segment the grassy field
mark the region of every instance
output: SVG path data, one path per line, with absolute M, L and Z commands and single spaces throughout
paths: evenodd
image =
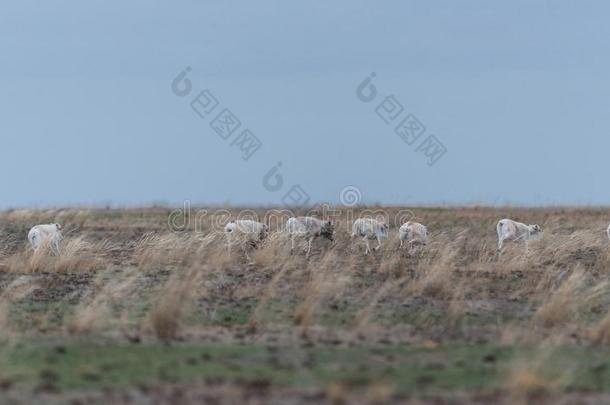
M 386 214 L 392 232 L 381 250 L 365 256 L 362 244 L 349 240 L 349 224 L 365 210 L 336 211 L 337 241 L 316 240 L 310 257 L 305 257 L 302 246 L 290 255 L 290 240 L 272 224 L 269 238 L 256 249 L 238 247 L 228 254 L 221 225 L 240 211 L 208 209 L 205 215 L 193 216 L 182 232 L 169 231 L 170 209 L 14 210 L 0 213 L 0 397 L 5 402 L 174 403 L 209 402 L 232 403 L 379 403 L 398 402 L 439 403 L 530 403 L 534 402 L 593 403 L 610 401 L 610 244 L 604 232 L 610 221 L 610 209 L 546 208 L 397 208 L 367 207 Z M 509 244 L 500 260 L 495 253 L 497 220 L 506 217 L 543 226 L 544 239 L 531 243 L 528 255 L 519 244 Z M 37 223 L 60 222 L 66 231 L 60 258 L 30 251 L 26 243 L 27 230 Z M 419 250 L 400 249 L 396 234 L 405 211 L 429 228 L 430 244 Z M 261 220 L 269 212 L 254 210 Z

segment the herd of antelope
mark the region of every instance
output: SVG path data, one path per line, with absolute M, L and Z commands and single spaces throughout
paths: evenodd
M 293 217 L 287 220 L 285 229 L 291 240 L 291 253 L 295 248 L 295 242 L 297 238 L 304 239 L 307 243 L 306 256 L 309 256 L 314 238 L 323 237 L 333 241 L 335 236 L 335 229 L 332 221 L 325 221 L 312 217 Z M 526 254 L 528 251 L 529 241 L 542 238 L 542 228 L 538 225 L 528 225 L 508 219 L 502 219 L 497 224 L 496 228 L 498 240 L 497 252 L 500 256 L 505 241 L 519 241 L 524 243 Z M 365 245 L 365 254 L 369 254 L 372 250 L 368 241 L 376 241 L 375 251 L 381 248 L 383 240 L 389 238 L 389 225 L 383 221 L 370 218 L 360 218 L 355 220 L 352 226 L 351 238 L 361 238 Z M 228 223 L 224 229 L 229 249 L 237 240 L 237 236 L 245 237 L 246 242 L 251 246 L 255 246 L 260 242 L 267 238 L 269 227 L 263 223 L 252 220 L 236 220 Z M 54 255 L 60 255 L 60 243 L 63 238 L 61 224 L 36 225 L 29 231 L 28 238 L 32 248 L 36 251 L 46 245 Z M 425 246 L 428 240 L 427 227 L 419 223 L 410 221 L 401 225 L 398 231 L 398 237 L 401 249 L 405 244 L 411 249 L 416 246 Z M 607 235 L 610 239 L 610 225 L 607 230 Z
M 304 238 L 307 242 L 306 256 L 309 256 L 314 238 L 321 236 L 333 241 L 335 233 L 334 227 L 331 221 L 325 221 L 312 217 L 292 217 L 287 221 L 286 228 L 291 240 L 291 253 L 294 249 L 296 238 Z M 527 253 L 529 240 L 540 239 L 542 235 L 542 231 L 539 225 L 528 225 L 508 219 L 502 219 L 497 223 L 498 247 L 498 254 L 500 254 L 505 241 L 523 241 Z M 352 226 L 351 238 L 361 238 L 365 245 L 365 254 L 369 254 L 371 250 L 369 241 L 374 240 L 378 244 L 372 249 L 376 251 L 382 247 L 382 240 L 389 238 L 389 225 L 383 221 L 371 218 L 360 218 L 355 220 Z M 233 243 L 234 235 L 239 234 L 247 237 L 247 242 L 253 245 L 267 238 L 268 230 L 267 225 L 253 220 L 235 220 L 226 225 L 225 232 L 230 250 Z M 416 246 L 425 246 L 428 241 L 427 227 L 417 222 L 409 221 L 399 226 L 398 235 L 401 249 L 405 244 L 411 249 Z M 610 226 L 607 232 L 610 238 Z

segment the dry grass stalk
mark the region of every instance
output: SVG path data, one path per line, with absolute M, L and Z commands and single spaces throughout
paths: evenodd
M 131 269 L 117 274 L 113 271 L 107 271 L 99 274 L 97 284 L 100 285 L 98 293 L 94 295 L 92 299 L 84 299 L 76 308 L 74 314 L 66 324 L 66 331 L 70 334 L 90 334 L 96 332 L 107 331 L 113 319 L 113 311 L 117 309 L 120 303 L 124 302 L 134 290 L 134 285 L 139 275 L 135 270 Z M 109 281 L 105 281 L 108 277 Z
M 151 309 L 149 316 L 150 325 L 157 338 L 164 342 L 168 342 L 177 339 L 179 336 L 184 318 L 188 315 L 188 311 L 200 279 L 204 273 L 191 268 L 186 271 L 178 272 L 173 274 L 157 297 L 155 297 L 156 302 Z
M 160 235 L 153 233 L 148 233 L 138 243 L 135 250 L 134 257 L 139 268 L 143 270 L 149 270 L 153 268 L 169 264 L 179 264 L 183 262 L 187 253 L 192 252 L 187 247 L 191 247 L 192 238 L 190 235 L 169 233 Z
M 314 322 L 317 311 L 325 300 L 332 294 L 336 297 L 342 289 L 349 281 L 351 277 L 351 273 L 345 274 L 338 273 L 335 269 L 335 265 L 338 259 L 334 251 L 329 251 L 324 256 L 319 264 L 310 269 L 312 273 L 310 281 L 305 289 L 304 300 L 296 309 L 294 315 L 294 323 L 297 325 L 299 334 L 305 335 L 308 329 Z
M 16 273 L 57 272 L 89 272 L 101 269 L 106 265 L 105 255 L 112 245 L 107 241 L 92 243 L 86 240 L 86 236 L 80 236 L 75 238 L 68 238 L 62 243 L 60 256 L 52 256 L 47 249 L 42 248 L 35 252 L 28 246 L 24 247 L 21 251 L 5 258 L 0 264 L 0 268 L 6 271 Z
M 548 299 L 539 307 L 534 316 L 534 322 L 540 324 L 545 327 L 552 327 L 561 326 L 578 319 L 583 310 L 607 296 L 610 289 L 610 284 L 607 280 L 591 287 L 587 285 L 590 280 L 586 272 L 580 266 L 568 276 L 563 276 L 564 281 L 553 291 Z
M 610 345 L 610 312 L 608 312 L 605 317 L 594 326 L 590 329 L 589 334 L 590 338 L 595 344 Z
M 466 314 L 466 307 L 468 302 L 467 295 L 470 290 L 475 288 L 476 280 L 469 281 L 465 280 L 462 280 L 455 286 L 453 294 L 448 306 L 447 315 L 447 328 L 453 330 L 457 330 L 461 327 L 462 321 Z
M 590 328 L 588 333 L 589 337 L 594 343 L 604 345 L 610 345 L 610 311 L 608 311 L 604 317 L 596 324 Z
M 0 334 L 4 337 L 11 337 L 15 334 L 15 330 L 10 318 L 10 308 L 13 303 L 26 297 L 39 287 L 37 284 L 32 282 L 30 276 L 22 276 L 18 277 L 8 285 L 0 295 Z
M 273 297 L 276 290 L 280 282 L 283 278 L 290 267 L 287 265 L 283 265 L 280 271 L 275 274 L 259 299 L 257 305 L 254 310 L 253 310 L 249 320 L 249 324 L 254 327 L 260 327 L 262 323 L 262 313 L 268 302 Z
M 273 267 L 284 263 L 290 260 L 289 240 L 287 234 L 283 232 L 279 232 L 268 235 L 268 237 L 254 253 L 253 258 L 256 265 L 263 267 Z
M 108 249 L 109 245 L 107 241 L 96 243 L 91 243 L 85 240 L 84 235 L 66 240 L 63 246 L 61 255 L 57 257 L 54 266 L 54 272 L 87 272 L 96 270 L 102 268 L 105 264 L 103 257 L 104 252 Z
M 451 242 L 445 242 L 441 241 L 435 242 L 433 246 L 439 252 L 437 256 L 419 263 L 417 269 L 417 277 L 412 283 L 407 286 L 407 293 L 414 295 L 430 296 L 436 298 L 450 298 L 453 293 L 453 271 L 455 268 L 460 246 L 463 242 L 460 237 Z M 437 247 L 440 243 L 440 248 Z
M 565 280 L 537 310 L 534 316 L 534 322 L 540 324 L 545 327 L 553 327 L 564 324 L 573 319 L 577 314 L 578 307 L 580 303 L 579 299 L 582 295 L 586 280 L 586 275 L 582 269 L 577 269 Z

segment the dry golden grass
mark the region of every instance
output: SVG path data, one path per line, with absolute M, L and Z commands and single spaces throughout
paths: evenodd
M 75 309 L 74 314 L 66 323 L 66 329 L 69 334 L 84 334 L 101 333 L 113 325 L 113 321 L 116 317 L 114 314 L 125 300 L 133 293 L 138 274 L 134 269 L 128 269 L 124 271 L 117 272 L 111 269 L 98 274 L 95 282 L 97 286 L 91 297 L 87 296 L 81 302 Z
M 144 236 L 137 244 L 135 250 L 134 258 L 138 266 L 142 270 L 149 270 L 170 265 L 179 265 L 184 264 L 192 255 L 194 250 L 196 250 L 196 238 L 190 235 L 170 233 L 161 234 L 149 233 Z
M 553 327 L 566 324 L 574 319 L 578 314 L 578 308 L 584 293 L 586 280 L 586 275 L 582 269 L 577 269 L 564 280 L 556 290 L 552 292 L 549 298 L 539 307 L 534 316 L 534 322 L 538 323 L 545 327 Z
M 138 330 L 143 321 L 127 315 L 114 291 L 123 291 L 119 296 L 132 294 L 145 305 L 146 327 L 142 331 L 166 341 L 179 337 L 190 308 L 198 304 L 206 315 L 205 322 L 218 322 L 212 315 L 220 305 L 230 306 L 243 300 L 253 302 L 244 319 L 261 330 L 284 330 L 305 334 L 312 329 L 361 335 L 374 340 L 381 332 L 413 327 L 417 330 L 404 339 L 418 341 L 451 339 L 457 336 L 470 341 L 481 339 L 501 339 L 508 326 L 514 326 L 515 334 L 528 333 L 538 339 L 544 338 L 548 328 L 566 328 L 584 339 L 605 343 L 609 321 L 600 320 L 598 314 L 610 313 L 610 299 L 605 298 L 610 280 L 610 251 L 604 229 L 610 213 L 605 210 L 551 209 L 499 208 L 417 209 L 418 221 L 426 224 L 430 232 L 430 244 L 415 251 L 400 249 L 396 234 L 398 224 L 392 224 L 389 240 L 385 241 L 381 250 L 365 256 L 359 242 L 350 241 L 348 222 L 338 222 L 336 242 L 316 240 L 310 259 L 298 248 L 292 256 L 286 234 L 272 228 L 267 240 L 254 249 L 238 243 L 230 255 L 222 228 L 206 217 L 185 232 L 172 234 L 166 228 L 168 210 L 22 210 L 0 213 L 0 275 L 5 274 L 8 280 L 26 274 L 73 273 L 114 274 L 117 280 L 88 285 L 72 317 L 64 321 L 63 331 L 76 334 L 104 333 L 106 328 L 117 332 L 125 322 Z M 502 258 L 496 258 L 495 222 L 504 216 L 543 225 L 544 239 L 531 243 L 528 256 L 519 243 L 508 243 Z M 61 256 L 55 257 L 43 251 L 35 253 L 26 245 L 27 230 L 35 223 L 62 222 L 65 229 L 73 230 L 63 242 Z M 331 306 L 342 308 L 350 314 L 341 326 L 329 324 L 325 317 L 331 310 Z M 288 323 L 268 325 L 269 312 L 279 305 L 291 315 Z M 400 208 L 387 208 L 390 220 Z M 496 319 L 488 324 L 477 319 Z M 266 211 L 258 210 L 261 219 Z
M 537 310 L 533 318 L 534 322 L 546 327 L 553 327 L 565 325 L 577 319 L 583 309 L 589 306 L 597 300 L 606 296 L 610 293 L 610 281 L 605 281 L 592 286 L 590 278 L 582 267 L 577 267 L 569 276 L 566 272 L 560 273 L 559 279 L 561 284 L 552 291 L 547 291 L 550 295 Z
M 96 242 L 94 243 L 88 241 L 84 235 L 72 238 L 68 238 L 61 242 L 61 256 L 53 256 L 48 248 L 43 247 L 35 252 L 28 246 L 24 246 L 19 252 L 10 255 L 6 255 L 4 259 L 0 259 L 0 269 L 8 272 L 17 273 L 56 272 L 89 272 L 101 269 L 106 266 L 106 253 L 114 247 L 109 241 Z
M 283 232 L 275 232 L 277 233 L 270 234 L 264 242 L 256 250 L 255 248 L 252 255 L 254 262 L 257 265 L 261 267 L 269 267 L 280 266 L 290 259 L 289 247 L 289 239 L 287 234 Z
M 179 338 L 184 319 L 186 318 L 192 309 L 192 301 L 200 281 L 204 273 L 195 268 L 191 268 L 186 271 L 176 272 L 172 274 L 157 296 L 149 314 L 149 321 L 150 327 L 157 338 L 163 342 L 167 342 Z
M 460 247 L 463 243 L 464 234 L 459 234 L 455 240 L 450 240 L 443 235 L 436 241 L 430 244 L 430 252 L 428 257 L 418 263 L 415 280 L 407 286 L 407 293 L 413 295 L 419 295 L 445 299 L 449 298 L 454 294 L 452 273 L 456 268 Z
M 107 241 L 92 243 L 87 241 L 83 235 L 78 237 L 67 239 L 62 246 L 61 255 L 56 258 L 53 271 L 58 272 L 87 272 L 102 269 L 105 265 L 105 253 L 112 248 L 112 244 Z

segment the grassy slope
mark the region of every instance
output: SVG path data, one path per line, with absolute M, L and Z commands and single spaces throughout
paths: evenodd
M 528 395 L 541 389 L 562 392 L 610 392 L 610 356 L 604 345 L 610 341 L 610 326 L 600 328 L 607 338 L 592 338 L 592 332 L 610 312 L 610 257 L 604 232 L 610 210 L 522 209 L 420 209 L 413 209 L 431 231 L 432 240 L 423 255 L 407 255 L 397 249 L 397 240 L 388 240 L 381 252 L 365 257 L 360 247 L 351 245 L 345 226 L 340 230 L 337 244 L 332 249 L 320 242 L 312 259 L 305 259 L 303 254 L 288 255 L 277 239 L 255 252 L 252 265 L 239 257 L 228 259 L 224 245 L 219 240 L 199 252 L 203 237 L 213 230 L 208 223 L 201 234 L 169 235 L 167 242 L 138 247 L 137 242 L 148 233 L 166 235 L 167 211 L 95 211 L 74 219 L 62 219 L 60 213 L 29 213 L 23 217 L 0 217 L 0 295 L 0 331 L 21 344 L 0 343 L 0 400 L 2 389 L 72 392 L 159 385 L 165 383 L 233 383 L 258 386 L 325 390 L 334 382 L 363 392 L 376 383 L 388 384 L 400 395 L 439 396 L 514 393 L 515 389 L 504 390 L 508 383 L 529 384 Z M 55 222 L 56 218 L 94 245 L 102 259 L 96 270 L 67 270 L 92 261 L 81 254 L 87 244 L 77 246 L 68 265 L 54 266 L 55 258 L 46 258 L 39 267 L 27 267 L 31 256 L 22 236 L 33 222 Z M 150 326 L 151 312 L 160 299 L 183 291 L 166 288 L 173 276 L 193 269 L 203 276 L 184 291 L 190 293 L 183 311 L 169 312 L 168 318 L 179 317 L 179 329 L 171 346 L 158 343 Z M 503 216 L 542 224 L 547 236 L 532 246 L 533 254 L 523 257 L 521 247 L 513 243 L 501 261 L 495 261 L 495 221 Z M 67 333 L 75 315 L 99 300 L 93 327 Z M 124 321 L 146 343 L 130 345 L 120 331 Z M 579 270 L 585 276 L 562 294 L 561 287 Z M 243 333 L 255 312 L 259 336 Z M 561 345 L 547 351 L 547 344 L 561 334 Z M 101 244 L 106 238 L 113 243 L 110 249 Z M 132 284 L 119 284 L 133 276 Z

